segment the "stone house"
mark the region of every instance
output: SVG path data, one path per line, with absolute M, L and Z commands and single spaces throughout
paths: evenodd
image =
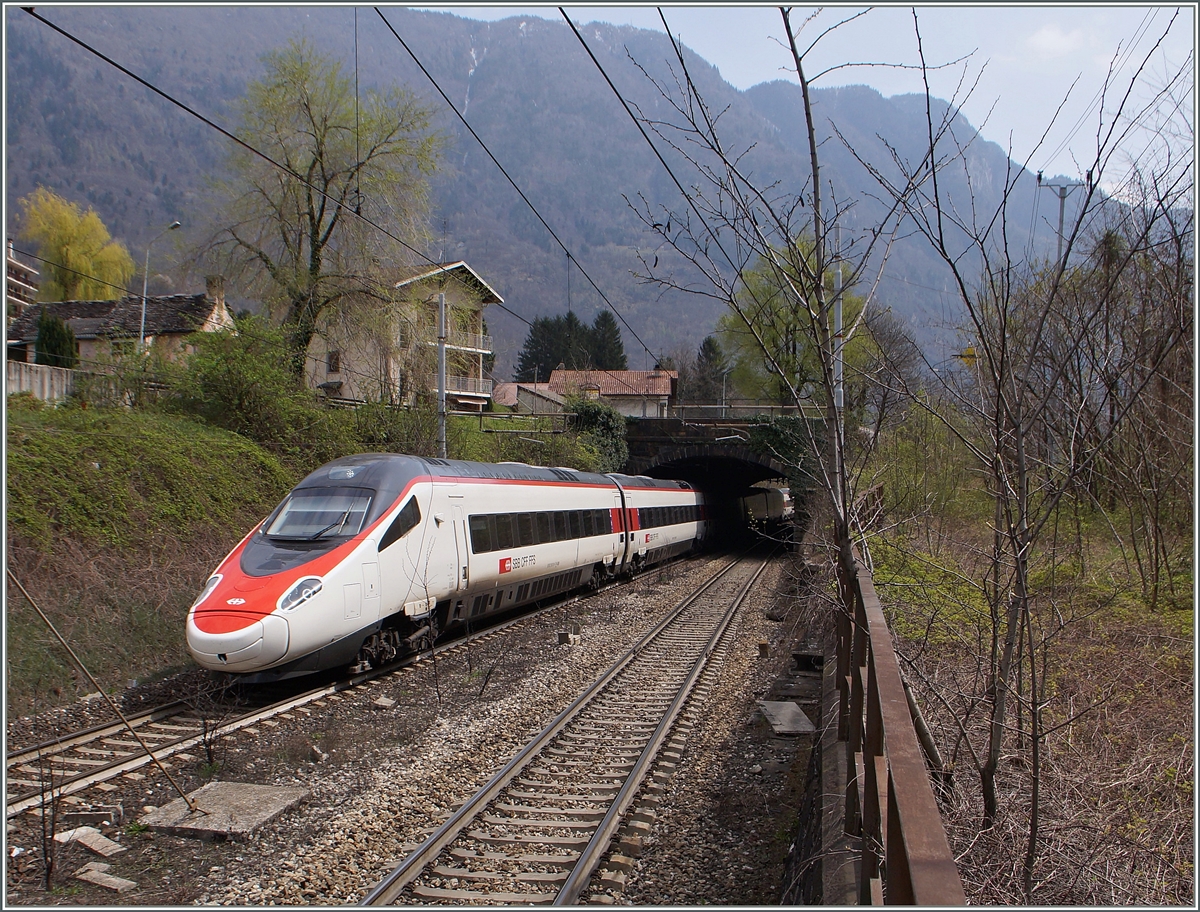
M 627 417 L 642 417 L 659 418 L 668 416 L 676 395 L 678 372 L 657 369 L 650 371 L 590 370 L 574 370 L 556 369 L 551 374 L 548 385 L 550 391 L 561 396 L 580 396 L 584 398 L 598 398 L 610 404 L 621 414 Z
M 102 301 L 70 301 L 27 305 L 21 314 L 7 328 L 7 360 L 34 363 L 36 359 L 37 324 L 44 309 L 61 318 L 74 333 L 79 367 L 85 370 L 102 364 L 111 357 L 136 351 L 142 328 L 143 298 L 139 295 L 127 295 L 118 300 Z M 144 338 L 147 347 L 172 360 L 189 350 L 187 338 L 196 331 L 209 332 L 233 328 L 233 318 L 225 302 L 223 277 L 209 276 L 204 294 L 148 295 L 145 300 Z
M 395 284 L 396 300 L 390 303 L 368 302 L 353 303 L 327 315 L 309 346 L 305 373 L 308 386 L 325 394 L 330 400 L 351 403 L 376 401 L 410 406 L 418 394 L 437 393 L 438 294 L 445 294 L 447 319 L 447 403 L 452 409 L 481 411 L 492 396 L 492 380 L 485 376 L 485 358 L 492 353 L 492 339 L 484 333 L 484 308 L 490 304 L 503 304 L 503 299 L 464 261 L 434 266 Z

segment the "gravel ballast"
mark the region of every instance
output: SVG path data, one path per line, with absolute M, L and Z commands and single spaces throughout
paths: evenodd
M 110 874 L 136 882 L 138 888 L 120 894 L 70 876 L 96 856 L 77 843 L 57 847 L 55 893 L 42 890 L 38 820 L 27 813 L 10 823 L 7 894 L 9 904 L 153 905 L 158 904 L 280 905 L 355 903 L 418 843 L 686 593 L 714 570 L 717 562 L 705 558 L 645 574 L 630 586 L 616 587 L 543 613 L 482 640 L 335 698 L 218 745 L 219 780 L 305 787 L 310 800 L 256 832 L 248 841 L 203 843 L 129 826 L 145 807 L 160 806 L 176 796 L 159 772 L 147 770 L 144 780 L 117 779 L 119 790 L 105 795 L 83 793 L 85 801 L 121 802 L 125 819 L 100 830 L 129 849 L 104 861 L 112 865 Z M 605 890 L 605 902 L 649 904 L 774 904 L 808 757 L 808 739 L 776 738 L 756 707 L 788 659 L 796 631 L 780 594 L 787 571 L 778 563 L 767 574 L 735 623 L 733 647 L 697 718 L 623 890 Z M 173 771 L 187 792 L 199 787 L 212 767 L 199 758 L 175 763 Z M 578 624 L 579 642 L 560 645 L 558 633 Z M 20 745 L 24 720 L 9 728 L 9 746 Z M 92 702 L 86 709 L 108 720 Z

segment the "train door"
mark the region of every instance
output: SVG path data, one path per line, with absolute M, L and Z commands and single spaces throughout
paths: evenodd
M 628 505 L 626 493 L 618 480 L 610 474 L 610 478 L 616 486 L 617 490 L 613 500 L 618 522 L 613 529 L 619 533 L 618 540 L 618 550 L 614 565 L 614 571 L 620 573 L 626 570 L 632 547 L 632 525 L 629 520 Z
M 432 495 L 432 486 L 418 485 L 405 499 L 402 508 L 390 522 L 380 539 L 378 564 L 381 592 L 386 592 L 386 612 L 404 611 L 414 617 L 425 613 L 430 581 L 425 557 L 434 537 L 432 530 L 435 525 L 430 516 L 436 500 Z
M 469 588 L 469 542 L 465 512 L 460 496 L 458 500 L 452 500 L 453 528 L 455 538 L 457 558 L 456 569 L 457 581 L 454 589 L 460 593 Z
M 611 572 L 616 574 L 621 568 L 622 559 L 625 548 L 624 543 L 625 538 L 623 520 L 622 498 L 619 492 L 614 492 L 611 512 L 612 522 L 612 530 L 615 535 L 612 539 L 612 555 Z
M 451 596 L 458 590 L 461 576 L 454 507 L 461 506 L 463 494 L 458 491 L 458 484 L 440 482 L 434 485 L 433 522 L 430 530 L 433 540 L 427 547 L 426 558 L 427 573 L 430 581 L 430 596 L 438 601 Z

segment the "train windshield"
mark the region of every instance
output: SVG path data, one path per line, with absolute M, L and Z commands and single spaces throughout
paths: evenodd
M 360 531 L 372 500 L 373 492 L 363 489 L 341 488 L 307 488 L 295 491 L 283 505 L 265 532 L 267 537 L 275 540 L 314 541 L 324 538 L 353 536 Z

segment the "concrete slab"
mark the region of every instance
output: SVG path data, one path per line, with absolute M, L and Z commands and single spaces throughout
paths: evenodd
M 138 822 L 155 830 L 179 836 L 203 839 L 245 839 L 255 830 L 309 797 L 309 791 L 298 787 L 282 787 L 230 782 L 212 782 L 189 795 L 200 810 L 192 812 L 182 797 L 143 816 Z
M 96 828 L 89 826 L 83 826 L 55 834 L 55 840 L 65 844 L 72 841 L 77 841 L 96 853 L 106 857 L 126 851 L 126 847 L 102 835 Z
M 73 876 L 79 879 L 87 881 L 117 892 L 124 893 L 137 888 L 137 883 L 126 879 L 110 875 L 106 873 L 111 867 L 110 865 L 96 862 L 90 862 L 82 868 L 76 871 Z
M 757 701 L 776 735 L 795 735 L 806 734 L 815 732 L 815 726 L 796 703 L 792 701 Z

